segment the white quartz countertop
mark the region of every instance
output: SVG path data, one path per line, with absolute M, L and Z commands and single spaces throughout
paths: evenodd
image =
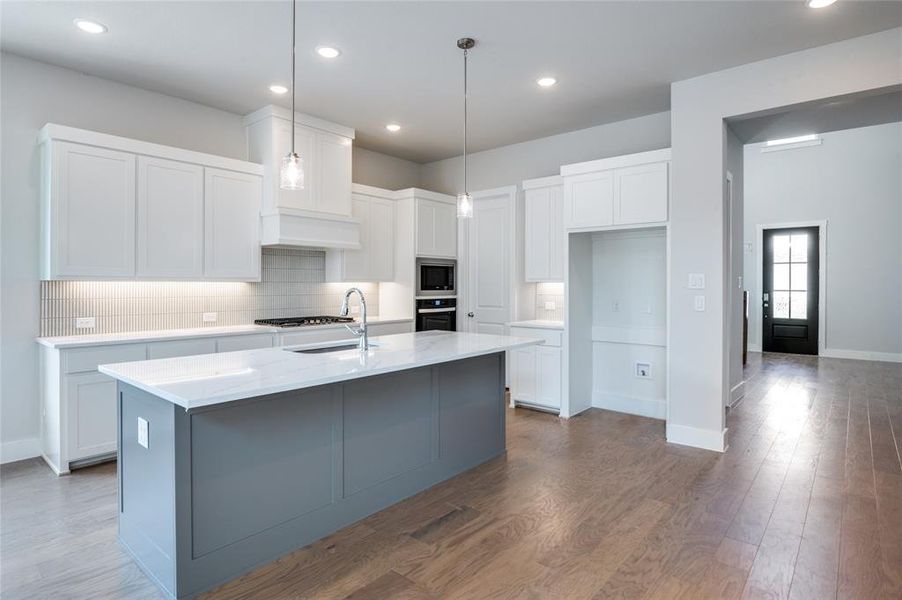
M 342 323 L 286 328 L 248 324 L 244 325 L 194 328 L 80 335 L 36 338 L 39 344 L 52 348 L 70 348 L 172 340 L 195 338 L 214 337 L 268 333 L 292 333 L 344 328 Z M 372 325 L 411 322 L 413 318 L 390 318 L 368 317 L 368 323 Z
M 526 320 L 522 321 L 509 322 L 509 327 L 537 328 L 543 329 L 564 330 L 564 322 L 555 320 Z
M 296 348 L 334 346 L 356 340 L 183 357 L 123 363 L 99 365 L 101 372 L 187 409 L 191 409 L 275 393 L 301 389 L 504 351 L 541 343 L 539 339 L 457 332 L 429 331 L 374 337 L 370 339 L 373 349 L 364 356 L 356 349 L 317 354 L 303 354 L 289 351 Z

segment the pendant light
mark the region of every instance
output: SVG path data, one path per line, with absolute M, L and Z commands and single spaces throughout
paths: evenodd
M 463 96 L 464 100 L 463 107 L 464 120 L 463 153 L 463 191 L 457 195 L 457 214 L 458 218 L 471 218 L 473 215 L 473 205 L 472 198 L 468 191 L 467 172 L 467 115 L 467 71 L 468 51 L 475 46 L 475 40 L 470 37 L 462 38 L 457 41 L 457 47 L 463 50 L 464 58 L 464 84 L 463 88 L 464 92 Z
M 280 175 L 280 188 L 287 190 L 304 190 L 304 165 L 303 160 L 295 151 L 295 57 L 296 35 L 296 0 L 292 0 L 292 39 L 291 62 L 291 92 L 292 96 L 291 111 L 291 151 L 282 160 Z

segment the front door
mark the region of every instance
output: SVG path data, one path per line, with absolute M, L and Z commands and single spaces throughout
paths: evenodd
M 817 355 L 818 349 L 819 231 L 817 227 L 772 229 L 763 231 L 764 258 L 763 273 L 762 321 L 763 329 L 763 351 Z

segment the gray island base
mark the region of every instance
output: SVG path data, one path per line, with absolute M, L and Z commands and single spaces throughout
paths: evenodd
M 119 381 L 119 538 L 144 571 L 172 598 L 191 598 L 505 452 L 504 393 L 504 352 L 495 353 L 215 405 L 188 409 Z M 148 447 L 138 441 L 138 418 L 148 421 Z

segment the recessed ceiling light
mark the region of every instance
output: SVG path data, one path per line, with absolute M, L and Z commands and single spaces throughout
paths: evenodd
M 284 94 L 288 92 L 288 88 L 284 86 L 275 84 L 269 87 L 271 92 L 279 95 Z
M 91 20 L 80 18 L 74 20 L 75 26 L 82 31 L 91 34 L 99 34 L 107 32 L 108 28 L 104 25 L 98 22 Z
M 810 8 L 822 8 L 831 5 L 838 0 L 807 0 L 807 6 Z
M 341 51 L 335 47 L 325 46 L 316 46 L 316 51 L 321 57 L 330 59 L 338 57 L 341 53 Z
M 393 133 L 398 132 L 401 128 L 402 127 L 398 124 L 394 123 L 390 123 L 385 126 L 385 128 L 389 131 Z
M 549 87 L 554 86 L 557 82 L 556 78 L 552 77 L 540 77 L 536 82 L 539 86 L 544 87 Z
M 799 136 L 777 139 L 769 140 L 765 143 L 767 147 L 781 146 L 791 144 L 797 144 L 817 141 L 820 137 L 816 134 L 808 134 Z

